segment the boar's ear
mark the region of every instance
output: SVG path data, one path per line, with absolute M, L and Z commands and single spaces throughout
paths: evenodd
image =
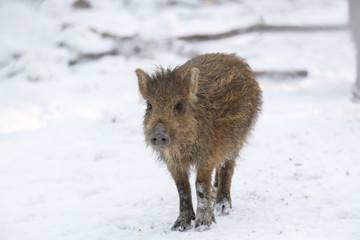
M 135 71 L 137 75 L 138 79 L 139 90 L 141 94 L 144 98 L 146 98 L 147 92 L 147 82 L 151 79 L 150 76 L 141 69 L 136 69 Z
M 198 68 L 193 68 L 190 70 L 189 93 L 189 97 L 195 99 L 196 99 L 196 94 L 198 86 L 198 82 L 199 74 L 200 72 Z

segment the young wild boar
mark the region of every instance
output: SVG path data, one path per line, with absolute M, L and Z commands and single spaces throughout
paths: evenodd
M 195 219 L 195 230 L 200 231 L 209 229 L 211 223 L 215 221 L 213 209 L 219 214 L 228 214 L 231 207 L 230 188 L 236 158 L 257 118 L 261 107 L 261 91 L 258 84 L 254 78 L 254 73 L 245 61 L 233 55 L 217 54 L 200 55 L 173 69 L 165 69 L 160 67 L 153 75 L 149 75 L 140 69 L 136 70 L 140 92 L 147 103 L 146 113 L 144 119 L 144 131 L 147 143 L 152 146 L 159 155 L 160 159 L 165 162 L 177 186 L 180 201 L 179 210 L 179 215 L 171 230 L 185 231 L 191 227 L 191 221 Z M 194 165 L 197 173 L 196 180 L 197 208 L 195 214 L 193 209 L 189 177 L 189 168 Z M 216 169 L 214 185 L 216 199 L 212 200 L 212 171 Z

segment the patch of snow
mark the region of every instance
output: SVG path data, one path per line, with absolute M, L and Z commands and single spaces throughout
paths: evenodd
M 172 1 L 162 0 L 140 1 L 91 1 L 92 8 L 88 10 L 77 10 L 72 7 L 73 0 L 21 1 L 4 1 L 0 1 L 0 172 L 0 239 L 74 240 L 111 239 L 295 239 L 355 240 L 360 238 L 360 194 L 355 185 L 360 181 L 359 155 L 360 105 L 351 101 L 351 91 L 355 78 L 355 51 L 348 32 L 258 33 L 244 34 L 216 41 L 186 42 L 174 39 L 183 35 L 221 32 L 258 23 L 306 25 L 317 24 L 345 24 L 347 20 L 347 5 L 345 0 L 293 1 Z M 134 69 L 140 67 L 150 72 L 159 64 L 173 67 L 183 63 L 193 55 L 207 52 L 220 52 L 235 53 L 245 58 L 254 70 L 307 70 L 309 74 L 306 78 L 281 80 L 265 78 L 258 78 L 264 93 L 263 111 L 248 144 L 240 154 L 232 183 L 232 210 L 229 215 L 218 217 L 209 231 L 198 233 L 193 228 L 184 233 L 172 232 L 171 227 L 178 214 L 178 194 L 174 183 L 166 168 L 157 164 L 151 150 L 146 148 L 142 128 L 144 109 L 139 93 Z M 119 53 L 68 65 L 79 54 L 101 54 L 115 48 Z M 190 182 L 195 183 L 194 173 Z M 196 195 L 194 186 L 192 196 Z

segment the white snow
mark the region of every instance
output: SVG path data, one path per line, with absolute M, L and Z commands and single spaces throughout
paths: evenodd
M 113 0 L 91 1 L 93 8 L 88 10 L 76 10 L 71 7 L 72 0 L 22 1 L 1 0 L 0 8 L 0 240 L 40 240 L 185 239 L 277 239 L 360 240 L 360 192 L 358 188 L 360 180 L 360 105 L 351 101 L 351 90 L 355 77 L 355 51 L 348 31 L 287 33 L 256 33 L 240 35 L 216 41 L 184 42 L 174 39 L 179 36 L 203 33 L 215 33 L 259 23 L 304 25 L 333 24 L 339 25 L 347 23 L 347 2 L 343 0 L 262 1 L 168 1 L 162 0 L 140 1 Z M 143 103 L 138 92 L 135 70 L 138 66 L 151 72 L 155 65 L 175 66 L 184 62 L 193 55 L 207 52 L 219 52 L 236 53 L 245 58 L 254 70 L 282 70 L 305 69 L 309 71 L 308 77 L 297 79 L 259 79 L 264 95 L 263 111 L 248 144 L 240 154 L 232 185 L 232 210 L 228 216 L 218 216 L 209 231 L 198 233 L 193 228 L 183 233 L 169 231 L 178 214 L 178 197 L 175 185 L 165 167 L 158 163 L 150 148 L 146 148 L 142 132 Z M 98 54 L 117 49 L 121 54 L 78 62 L 72 66 L 68 64 L 81 54 Z M 192 174 L 193 200 L 196 209 L 194 178 Z M 102 37 L 101 32 L 117 37 Z

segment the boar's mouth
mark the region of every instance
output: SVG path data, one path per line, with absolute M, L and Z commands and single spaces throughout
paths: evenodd
M 153 147 L 167 147 L 170 143 L 171 140 L 163 124 L 161 123 L 159 123 L 154 129 L 153 131 L 149 137 L 150 142 Z

